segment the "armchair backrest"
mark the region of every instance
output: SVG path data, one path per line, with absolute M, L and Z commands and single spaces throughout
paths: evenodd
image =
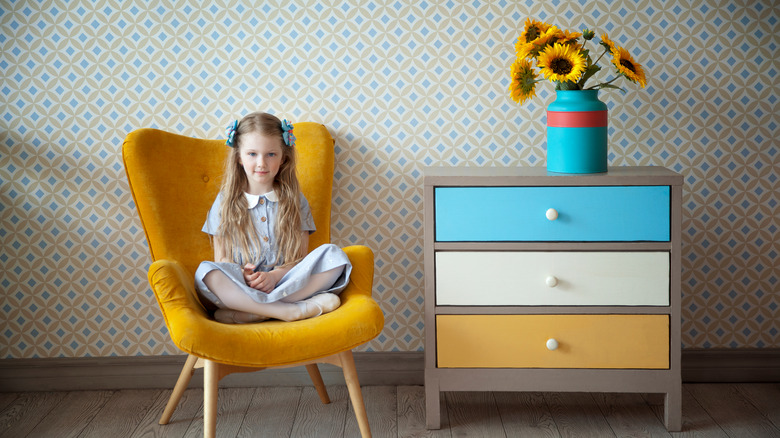
M 133 198 L 143 226 L 153 261 L 165 259 L 175 260 L 192 274 L 202 260 L 213 260 L 213 251 L 208 236 L 201 231 L 207 214 L 220 188 L 225 159 L 229 150 L 222 140 L 208 140 L 192 138 L 155 129 L 139 129 L 128 134 L 123 145 L 123 159 Z M 310 236 L 310 250 L 330 241 L 330 221 L 334 160 L 334 142 L 324 125 L 308 122 L 294 123 L 299 182 L 312 210 L 317 231 Z

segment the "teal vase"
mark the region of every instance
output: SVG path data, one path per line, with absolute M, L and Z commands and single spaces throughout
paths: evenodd
M 608 113 L 606 104 L 598 99 L 598 90 L 557 90 L 556 99 L 547 107 L 547 172 L 583 174 L 607 172 L 608 136 Z

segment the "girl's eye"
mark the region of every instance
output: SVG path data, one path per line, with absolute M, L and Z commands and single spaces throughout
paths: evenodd
M 271 157 L 275 157 L 276 155 L 276 153 L 269 153 L 268 156 Z
M 255 157 L 257 154 L 255 152 L 251 152 L 247 154 L 251 157 Z

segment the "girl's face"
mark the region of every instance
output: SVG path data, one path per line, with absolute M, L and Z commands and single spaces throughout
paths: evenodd
M 282 146 L 282 139 L 263 135 L 256 132 L 250 132 L 241 135 L 240 153 L 239 160 L 247 177 L 249 185 L 247 192 L 254 195 L 261 195 L 272 191 L 275 178 L 283 161 Z

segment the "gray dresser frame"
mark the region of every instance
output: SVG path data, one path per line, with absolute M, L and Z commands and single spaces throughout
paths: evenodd
M 426 422 L 429 429 L 439 429 L 441 424 L 440 397 L 442 391 L 529 391 L 665 393 L 665 425 L 669 431 L 681 431 L 681 313 L 681 217 L 683 176 L 663 167 L 610 167 L 607 173 L 582 175 L 550 174 L 543 167 L 485 167 L 481 168 L 459 167 L 429 167 L 424 169 L 425 363 Z M 434 189 L 438 187 L 473 187 L 500 187 L 507 186 L 670 186 L 670 242 L 435 242 Z M 554 306 L 436 306 L 435 253 L 441 251 L 670 251 L 670 306 Z M 670 314 L 670 368 L 662 370 L 636 369 L 541 369 L 537 368 L 495 369 L 471 368 L 470 369 L 437 368 L 436 315 L 443 314 Z

